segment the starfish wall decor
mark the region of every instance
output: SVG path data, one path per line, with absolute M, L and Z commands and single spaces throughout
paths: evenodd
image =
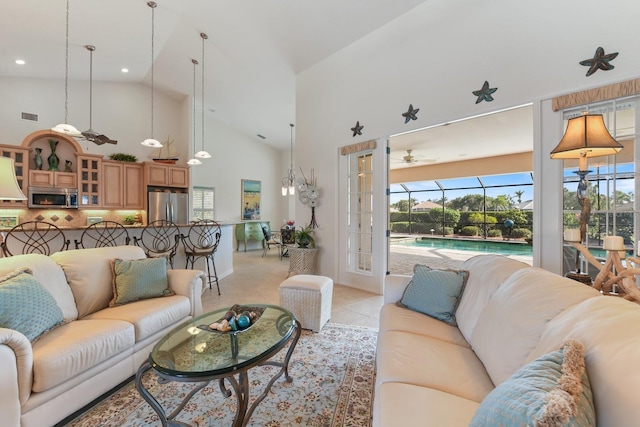
M 417 113 L 419 112 L 419 108 L 414 109 L 412 104 L 410 104 L 408 109 L 407 112 L 401 114 L 404 118 L 405 116 L 405 124 L 406 124 L 412 120 L 417 120 Z
M 618 52 L 607 54 L 604 53 L 604 49 L 602 47 L 598 47 L 593 58 L 585 60 L 579 62 L 579 64 L 584 66 L 588 66 L 589 68 L 586 74 L 587 77 L 593 74 L 599 69 L 606 71 L 614 69 L 614 66 L 610 62 L 618 56 Z
M 364 127 L 362 124 L 361 126 L 358 120 L 355 125 L 355 126 L 350 129 L 353 133 L 352 137 L 354 137 L 358 135 L 362 135 L 362 132 L 361 132 Z
M 481 89 L 480 90 L 472 91 L 473 95 L 477 96 L 476 104 L 481 103 L 479 102 L 485 101 L 490 102 L 494 100 L 492 94 L 496 92 L 499 88 L 490 88 L 488 81 L 485 81 Z

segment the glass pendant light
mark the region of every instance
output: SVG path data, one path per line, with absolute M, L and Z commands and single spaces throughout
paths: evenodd
M 66 1 L 66 23 L 65 46 L 65 110 L 64 123 L 59 124 L 52 128 L 51 129 L 52 131 L 74 137 L 79 137 L 83 135 L 72 125 L 68 124 L 68 81 L 69 59 L 69 0 Z
M 201 147 L 201 151 L 197 152 L 194 157 L 198 158 L 207 159 L 213 157 L 204 148 L 204 126 L 205 128 L 204 119 L 204 96 L 205 64 L 204 60 L 205 56 L 205 41 L 209 37 L 204 33 L 200 33 L 202 40 L 202 68 L 201 99 L 202 104 L 201 109 L 201 114 L 202 128 L 201 130 L 202 134 Z
M 196 123 L 195 115 L 196 111 L 195 108 L 196 82 L 196 66 L 198 63 L 198 61 L 194 59 L 190 60 L 193 64 L 193 103 L 192 107 L 193 127 L 193 135 L 192 140 L 193 152 L 195 152 L 196 128 Z M 194 157 L 187 161 L 187 164 L 191 166 L 200 165 L 201 161 L 197 158 Z
M 141 145 L 152 148 L 158 148 L 163 147 L 161 143 L 153 137 L 154 129 L 154 48 L 155 26 L 155 8 L 157 7 L 157 3 L 150 1 L 146 3 L 152 9 L 151 41 L 151 137 L 141 142 Z

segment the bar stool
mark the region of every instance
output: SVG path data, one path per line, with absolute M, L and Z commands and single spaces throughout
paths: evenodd
M 4 256 L 7 257 L 17 254 L 38 254 L 49 255 L 55 252 L 67 250 L 69 243 L 61 229 L 51 223 L 43 221 L 28 221 L 17 225 L 5 234 L 0 244 Z
M 186 236 L 181 233 L 181 238 L 185 249 L 186 263 L 186 268 L 189 268 L 189 262 L 193 270 L 196 259 L 205 258 L 209 286 L 212 290 L 212 282 L 215 281 L 219 296 L 220 294 L 219 282 L 215 265 L 214 256 L 220 241 L 221 233 L 220 227 L 218 223 L 212 220 L 205 219 L 196 222 L 191 225 Z M 213 274 L 210 273 L 213 268 Z
M 170 221 L 164 220 L 158 220 L 150 223 L 144 227 L 140 237 L 134 236 L 134 244 L 143 248 L 148 258 L 166 257 L 172 269 L 174 268 L 173 263 L 173 259 L 177 251 L 181 234 L 177 225 Z
M 103 221 L 92 224 L 84 230 L 79 240 L 75 239 L 75 249 L 107 247 L 127 245 L 130 243 L 130 238 L 128 232 L 124 226 L 117 222 L 111 221 Z

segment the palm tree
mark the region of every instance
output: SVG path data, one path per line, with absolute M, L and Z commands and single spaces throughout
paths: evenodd
M 516 191 L 515 192 L 516 197 L 519 205 L 520 204 L 522 203 L 522 197 L 524 193 L 524 190 L 518 190 Z

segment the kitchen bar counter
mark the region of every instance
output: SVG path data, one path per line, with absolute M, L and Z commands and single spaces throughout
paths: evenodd
M 234 229 L 235 223 L 219 223 L 221 231 L 221 239 L 214 258 L 219 280 L 233 273 Z M 59 228 L 63 231 L 66 240 L 70 241 L 69 249 L 75 249 L 75 240 L 79 240 L 83 232 L 87 227 L 68 227 L 60 226 Z M 186 263 L 186 259 L 182 242 L 178 245 L 178 250 L 174 258 L 174 268 L 185 268 Z M 131 240 L 131 244 L 133 244 L 133 238 L 141 235 L 144 225 L 125 225 Z M 206 271 L 206 267 L 203 258 L 196 261 L 194 268 Z M 189 225 L 178 225 L 181 233 L 187 235 Z M 10 230 L 10 228 L 0 229 L 0 236 Z M 0 258 L 3 254 L 0 250 Z

